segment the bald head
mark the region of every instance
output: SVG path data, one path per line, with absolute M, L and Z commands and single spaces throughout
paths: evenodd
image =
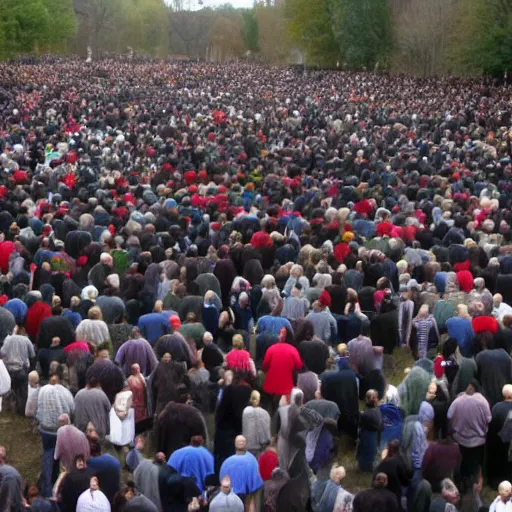
M 237 452 L 241 452 L 245 453 L 246 449 L 246 439 L 244 436 L 240 435 L 235 438 L 235 448 Z
M 503 396 L 506 401 L 512 401 L 512 385 L 510 384 L 505 384 L 507 385 L 503 386 L 502 391 Z
M 508 481 L 503 481 L 499 484 L 498 488 L 498 492 L 502 500 L 503 501 L 507 501 L 509 500 L 512 493 L 512 484 Z
M 495 307 L 499 307 L 501 304 L 503 300 L 503 298 L 501 294 L 495 294 L 493 297 L 493 302 Z
M 229 476 L 225 476 L 221 481 L 221 492 L 222 492 L 227 495 L 228 494 L 231 492 L 231 480 Z

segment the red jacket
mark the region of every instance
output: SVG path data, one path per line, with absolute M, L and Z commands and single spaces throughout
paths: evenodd
M 276 395 L 286 395 L 290 393 L 293 387 L 293 372 L 302 368 L 303 364 L 297 349 L 288 343 L 281 342 L 270 347 L 266 352 L 263 364 L 263 369 L 266 374 L 263 389 L 266 393 Z
M 25 329 L 27 334 L 31 339 L 35 340 L 39 331 L 40 326 L 43 320 L 48 317 L 52 316 L 52 312 L 51 307 L 47 304 L 41 301 L 38 301 L 28 308 L 25 321 Z

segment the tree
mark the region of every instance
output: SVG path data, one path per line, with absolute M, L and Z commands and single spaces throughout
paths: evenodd
M 295 47 L 301 50 L 306 57 L 306 62 L 313 63 L 320 65 L 335 65 L 340 56 L 340 49 L 333 34 L 327 0 L 287 0 L 285 6 L 285 12 L 288 24 L 288 33 Z
M 512 0 L 465 0 L 464 6 L 453 43 L 451 54 L 454 60 L 456 72 L 469 74 L 484 73 L 502 77 L 505 72 L 512 73 Z
M 377 64 L 381 67 L 388 67 L 391 54 L 393 41 L 391 11 L 388 0 L 327 0 L 329 17 L 334 35 L 340 47 L 343 51 L 345 64 L 352 69 L 364 69 L 373 70 Z
M 0 31 L 2 34 L 3 43 L 0 51 L 0 56 L 6 58 L 21 53 L 30 53 L 41 50 L 47 45 L 51 38 L 50 23 L 50 19 L 48 11 L 42 0 L 24 0 L 22 3 L 17 0 L 2 0 L 0 12 Z
M 259 49 L 259 32 L 258 21 L 255 14 L 254 10 L 245 10 L 242 15 L 243 24 L 243 28 L 242 32 L 245 45 L 248 50 L 252 52 L 257 52 Z
M 42 0 L 50 18 L 51 30 L 48 31 L 47 50 L 60 53 L 67 51 L 67 46 L 71 39 L 75 36 L 77 28 L 77 22 L 73 5 L 73 0 Z
M 285 15 L 285 7 L 280 3 L 274 7 L 269 7 L 262 4 L 257 4 L 254 9 L 254 13 L 258 24 L 258 44 L 260 57 L 266 62 L 274 64 L 283 64 L 288 61 L 290 53 L 290 39 L 287 30 L 287 23 Z
M 241 20 L 230 19 L 224 16 L 219 16 L 212 27 L 210 42 L 211 46 L 211 59 L 217 61 L 226 61 L 241 56 L 244 52 L 244 45 L 241 28 Z
M 119 29 L 122 23 L 124 15 L 123 4 L 123 0 L 74 0 L 74 7 L 80 23 L 80 28 L 79 39 L 83 41 L 86 46 L 90 46 L 94 51 L 98 51 L 100 48 L 105 49 L 109 46 L 104 41 L 118 41 Z

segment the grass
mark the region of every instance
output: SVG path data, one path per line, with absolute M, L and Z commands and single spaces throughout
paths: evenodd
M 42 451 L 40 438 L 33 422 L 23 417 L 18 416 L 10 412 L 1 412 L 0 417 L 0 444 L 6 447 L 9 463 L 17 468 L 28 483 L 36 483 L 39 475 Z M 347 437 L 342 436 L 339 443 L 337 463 L 344 466 L 347 474 L 343 486 L 352 493 L 356 493 L 371 486 L 371 474 L 363 473 L 358 470 L 355 455 L 355 444 Z M 383 371 L 389 383 L 397 387 L 403 379 L 405 368 L 413 366 L 414 362 L 408 349 L 397 349 L 392 355 L 384 355 Z M 482 498 L 485 503 L 490 503 L 496 496 L 496 490 L 484 487 Z

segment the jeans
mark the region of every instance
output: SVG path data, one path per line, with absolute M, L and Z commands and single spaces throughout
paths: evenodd
M 43 450 L 41 471 L 40 480 L 40 490 L 43 497 L 47 498 L 52 496 L 52 489 L 59 473 L 59 463 L 54 458 L 57 437 L 57 433 L 44 431 L 40 429 L 39 431 L 41 436 Z

